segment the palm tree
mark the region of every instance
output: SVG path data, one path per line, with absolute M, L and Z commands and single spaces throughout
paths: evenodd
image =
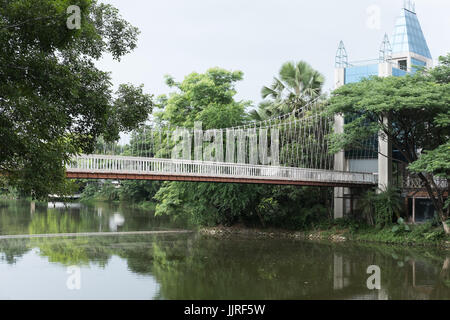
M 374 226 L 375 224 L 375 205 L 377 197 L 377 194 L 372 190 L 370 190 L 365 193 L 362 196 L 357 202 L 357 209 L 362 215 L 370 226 Z
M 314 69 L 307 63 L 303 61 L 296 62 L 287 62 L 282 65 L 279 73 L 279 77 L 275 77 L 271 87 L 264 86 L 261 92 L 263 99 L 271 99 L 262 102 L 257 109 L 251 112 L 251 116 L 256 120 L 263 120 L 271 117 L 288 113 L 300 109 L 308 103 L 321 95 L 324 79 L 323 75 Z

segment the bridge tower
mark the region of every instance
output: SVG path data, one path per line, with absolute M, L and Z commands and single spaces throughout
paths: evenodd
M 335 89 L 346 84 L 358 82 L 365 78 L 372 76 L 386 77 L 391 76 L 403 76 L 409 73 L 415 73 L 418 67 L 432 67 L 432 57 L 417 16 L 414 3 L 410 0 L 404 0 L 404 4 L 395 24 L 392 40 L 392 46 L 386 34 L 381 45 L 378 59 L 367 60 L 363 63 L 356 63 L 348 62 L 347 52 L 341 40 L 336 56 L 335 74 Z M 334 169 L 344 171 L 369 172 L 378 174 L 378 190 L 383 192 L 392 182 L 392 144 L 380 134 L 378 138 L 378 155 L 368 156 L 364 159 L 356 159 L 342 151 L 336 154 L 334 160 Z M 347 188 L 337 187 L 334 190 L 334 218 L 341 218 L 350 211 L 350 202 L 346 200 L 351 194 L 351 190 Z M 345 116 L 335 116 L 335 132 L 340 133 L 344 132 Z

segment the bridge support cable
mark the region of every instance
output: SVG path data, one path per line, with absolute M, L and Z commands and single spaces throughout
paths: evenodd
M 266 179 L 301 181 L 315 181 L 319 182 L 363 185 L 372 184 L 376 178 L 373 174 L 334 171 L 334 155 L 329 152 L 330 139 L 334 126 L 334 117 L 326 114 L 324 102 L 316 100 L 304 107 L 286 115 L 258 122 L 251 122 L 237 127 L 212 129 L 204 131 L 198 122 L 194 128 L 183 128 L 157 123 L 147 123 L 131 133 L 131 142 L 126 146 L 111 144 L 109 148 L 104 145 L 102 154 L 84 155 L 77 157 L 67 166 L 68 172 L 81 172 L 153 175 L 162 174 L 176 174 L 194 176 L 206 176 Z M 367 140 L 359 152 L 354 152 L 354 158 L 362 159 L 367 158 L 367 150 L 372 142 Z

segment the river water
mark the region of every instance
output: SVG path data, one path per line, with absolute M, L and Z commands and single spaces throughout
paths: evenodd
M 120 235 L 116 232 L 181 230 L 185 226 L 160 218 L 155 218 L 151 212 L 135 209 L 128 206 L 102 203 L 87 205 L 76 203 L 66 207 L 61 204 L 33 205 L 25 201 L 0 201 L 0 299 L 450 299 L 450 252 L 433 248 L 415 248 L 368 244 L 315 242 L 275 239 L 260 240 L 246 238 L 222 239 L 209 238 L 193 232 L 173 234 Z M 100 232 L 102 236 L 57 237 L 49 236 L 38 238 L 28 236 L 6 239 L 3 235 L 23 235 Z M 375 274 L 367 273 L 370 266 L 379 268 L 380 289 L 369 289 Z

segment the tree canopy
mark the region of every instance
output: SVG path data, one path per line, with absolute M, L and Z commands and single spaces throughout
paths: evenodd
M 143 88 L 128 84 L 122 85 L 114 92 L 109 72 L 98 70 L 94 62 L 108 52 L 116 61 L 136 47 L 138 30 L 122 18 L 116 8 L 93 0 L 12 0 L 0 2 L 0 169 L 4 183 L 15 185 L 27 193 L 39 198 L 61 189 L 64 184 L 64 166 L 73 154 L 93 151 L 97 137 L 103 135 L 108 140 L 117 139 L 120 131 L 129 131 L 139 123 L 145 121 L 152 107 L 152 96 L 143 93 Z M 69 17 L 67 9 L 71 4 L 80 7 L 80 29 L 69 29 L 66 24 Z
M 154 113 L 161 120 L 175 126 L 193 127 L 195 121 L 201 121 L 204 129 L 233 127 L 240 124 L 246 119 L 245 110 L 250 104 L 250 102 L 240 101 L 235 101 L 234 96 L 236 95 L 235 84 L 243 79 L 243 73 L 240 71 L 229 71 L 219 68 L 212 68 L 201 74 L 195 72 L 187 75 L 181 83 L 177 82 L 170 76 L 166 76 L 166 81 L 167 85 L 176 90 L 168 96 L 164 95 L 159 97 L 159 103 L 157 106 L 163 111 Z
M 346 85 L 334 91 L 329 106 L 329 113 L 345 115 L 348 120 L 344 127 L 344 133 L 334 135 L 332 152 L 364 144 L 366 140 L 380 132 L 382 137 L 390 141 L 395 149 L 399 151 L 410 170 L 415 171 L 427 190 L 442 221 L 448 220 L 449 210 L 444 210 L 444 190 L 439 189 L 433 181 L 437 175 L 449 179 L 448 164 L 448 142 L 450 138 L 449 106 L 450 102 L 450 55 L 440 58 L 440 65 L 430 70 L 424 70 L 413 75 L 408 75 L 404 77 L 391 77 L 383 78 L 375 77 L 356 83 Z
M 165 82 L 176 90 L 168 96 L 161 96 L 159 99 L 161 111 L 156 113 L 157 118 L 174 126 L 193 127 L 195 121 L 202 121 L 203 129 L 232 127 L 243 123 L 246 117 L 245 108 L 248 103 L 234 101 L 236 82 L 242 80 L 243 73 L 239 71 L 229 71 L 218 68 L 212 68 L 202 74 L 194 73 L 188 74 L 180 84 L 168 75 Z M 247 202 L 241 197 L 244 190 L 252 186 L 233 184 L 224 185 L 211 183 L 205 183 L 165 182 L 155 197 L 159 202 L 156 209 L 157 214 L 177 215 L 180 211 L 189 214 L 190 220 L 201 224 L 230 222 L 241 213 Z
M 298 110 L 313 100 L 321 95 L 323 85 L 325 80 L 323 75 L 313 68 L 305 61 L 287 62 L 282 65 L 278 77 L 274 77 L 272 85 L 263 87 L 261 91 L 262 98 L 265 99 L 256 110 L 251 112 L 252 117 L 257 120 L 262 120 L 273 117 L 286 114 L 294 110 Z
M 316 199 L 327 199 L 326 190 L 288 186 L 278 186 L 243 184 L 197 183 L 187 182 L 164 182 L 154 197 L 158 202 L 155 213 L 176 216 L 187 216 L 190 221 L 199 225 L 214 225 L 221 224 L 228 225 L 241 222 L 248 223 L 270 224 L 291 228 L 297 227 L 301 228 L 315 219 L 327 214 L 322 204 L 315 203 Z M 235 84 L 242 79 L 243 75 L 241 71 L 229 71 L 218 68 L 212 68 L 201 74 L 193 73 L 186 76 L 182 82 L 176 82 L 172 77 L 167 77 L 167 83 L 175 90 L 168 96 L 163 96 L 159 99 L 161 111 L 156 112 L 157 120 L 164 121 L 173 126 L 193 127 L 195 121 L 202 121 L 203 129 L 218 128 L 225 128 L 240 125 L 249 119 L 249 114 L 245 111 L 250 102 L 235 100 Z M 302 203 L 301 208 L 293 204 Z

